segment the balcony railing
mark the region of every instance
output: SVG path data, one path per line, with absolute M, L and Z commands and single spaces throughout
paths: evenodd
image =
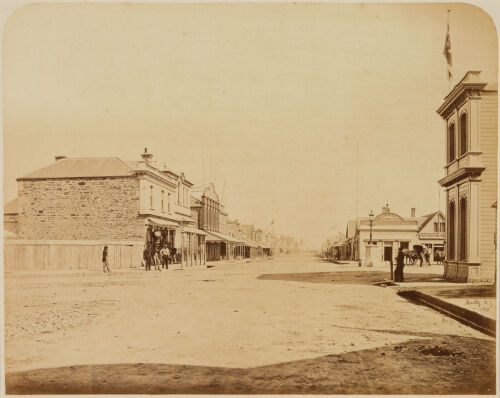
M 433 232 L 431 233 L 419 233 L 420 239 L 445 239 L 445 232 Z

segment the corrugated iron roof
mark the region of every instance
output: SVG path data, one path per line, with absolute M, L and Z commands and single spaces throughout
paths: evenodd
M 65 178 L 102 177 L 110 177 L 129 176 L 134 173 L 133 169 L 120 159 L 115 157 L 107 158 L 63 158 L 48 166 L 19 178 L 20 180 L 25 179 Z

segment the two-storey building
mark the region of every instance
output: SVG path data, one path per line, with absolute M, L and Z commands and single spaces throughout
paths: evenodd
M 197 227 L 206 233 L 206 243 L 207 261 L 233 260 L 236 240 L 225 233 L 226 227 L 227 214 L 220 200 L 213 183 L 211 183 L 207 186 L 202 188 L 201 196 L 195 191 L 191 196 L 191 210 L 192 218 L 197 221 Z
M 438 211 L 433 213 L 422 216 L 417 218 L 418 228 L 418 240 L 420 244 L 426 247 L 430 255 L 430 260 L 434 262 L 441 262 L 444 258 L 445 227 L 445 217 L 441 211 Z
M 449 279 L 460 281 L 494 281 L 496 265 L 495 244 L 496 213 L 493 205 L 497 202 L 498 110 L 498 100 L 497 83 L 482 82 L 479 71 L 469 71 L 453 88 L 437 111 L 445 123 L 446 144 L 445 177 L 438 181 L 446 190 L 447 243 L 444 276 Z

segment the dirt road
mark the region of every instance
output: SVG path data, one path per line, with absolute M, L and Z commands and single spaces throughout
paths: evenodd
M 6 278 L 6 347 L 7 391 L 21 393 L 48 392 L 57 393 L 140 392 L 271 393 L 313 392 L 334 393 L 491 393 L 494 388 L 494 340 L 425 307 L 416 306 L 397 296 L 393 290 L 356 282 L 342 283 L 319 283 L 259 278 L 263 274 L 328 272 L 339 270 L 346 272 L 358 271 L 319 261 L 308 255 L 294 255 L 270 261 L 218 266 L 213 268 L 156 273 L 137 270 L 110 276 L 76 274 L 65 277 L 28 277 L 10 276 Z

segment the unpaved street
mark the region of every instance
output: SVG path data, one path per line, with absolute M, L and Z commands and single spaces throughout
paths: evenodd
M 407 302 L 391 289 L 360 283 L 314 283 L 265 277 L 265 274 L 327 272 L 355 272 L 359 270 L 323 262 L 305 254 L 297 254 L 272 260 L 221 266 L 206 269 L 147 273 L 141 270 L 115 273 L 109 277 L 88 273 L 35 277 L 7 276 L 5 281 L 6 295 L 6 363 L 8 392 L 133 392 L 280 393 L 302 392 L 345 393 L 494 393 L 494 340 L 430 309 Z

